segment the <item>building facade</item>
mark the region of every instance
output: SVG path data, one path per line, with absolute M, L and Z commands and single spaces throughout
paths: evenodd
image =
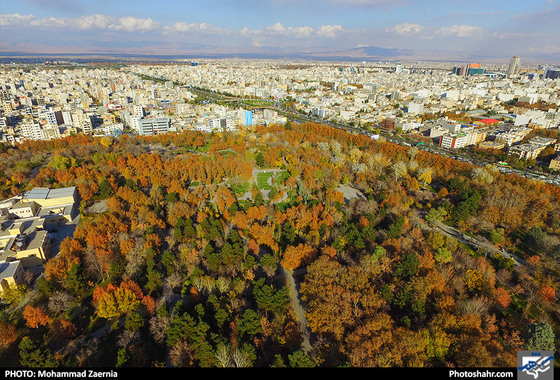
M 440 137 L 440 146 L 444 148 L 451 149 L 455 149 L 462 148 L 467 146 L 467 135 L 463 134 L 445 134 Z
M 170 120 L 165 118 L 137 118 L 133 120 L 133 127 L 139 135 L 155 135 L 169 132 L 170 128 Z
M 519 73 L 520 65 L 520 58 L 519 56 L 515 56 L 511 58 L 508 68 L 507 75 L 510 78 L 516 77 Z

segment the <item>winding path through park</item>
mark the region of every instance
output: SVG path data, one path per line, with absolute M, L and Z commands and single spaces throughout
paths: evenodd
M 311 345 L 310 340 L 311 334 L 307 325 L 307 321 L 304 308 L 299 297 L 298 285 L 297 284 L 294 276 L 294 272 L 286 269 L 280 266 L 286 278 L 288 284 L 290 301 L 296 316 L 297 321 L 298 320 L 300 329 L 303 339 L 302 345 L 302 349 L 307 353 L 309 353 L 311 349 Z

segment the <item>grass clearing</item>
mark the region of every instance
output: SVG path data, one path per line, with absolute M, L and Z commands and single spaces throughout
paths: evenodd
M 282 184 L 286 179 L 290 177 L 290 174 L 286 171 L 277 172 L 274 179 L 275 183 Z
M 268 183 L 268 179 L 272 177 L 275 174 L 271 172 L 265 172 L 261 173 L 257 173 L 257 185 L 259 189 L 264 190 L 269 190 L 272 188 L 271 187 Z

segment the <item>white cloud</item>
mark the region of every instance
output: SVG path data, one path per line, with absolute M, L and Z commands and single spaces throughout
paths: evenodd
M 398 24 L 394 26 L 391 28 L 387 28 L 386 31 L 395 33 L 402 36 L 421 33 L 425 28 L 422 26 L 418 24 L 409 23 L 407 22 L 403 22 L 405 23 Z
M 538 22 L 549 21 L 553 20 L 557 22 L 560 11 L 560 3 L 553 5 L 553 7 L 535 11 L 518 14 L 511 17 L 515 20 L 519 20 L 529 22 Z M 549 1 L 548 4 L 554 4 L 556 1 Z
M 334 38 L 338 32 L 344 31 L 341 25 L 325 25 L 315 28 L 308 26 L 286 26 L 279 22 L 260 29 L 250 29 L 246 27 L 237 32 L 217 27 L 207 23 L 197 23 L 177 22 L 170 26 L 162 25 L 150 18 L 138 18 L 131 16 L 117 18 L 113 16 L 97 14 L 73 18 L 58 17 L 38 18 L 31 14 L 27 15 L 13 14 L 0 14 L 0 26 L 24 28 L 40 28 L 82 30 L 92 30 L 96 29 L 131 32 L 160 31 L 165 34 L 174 33 L 189 33 L 211 35 L 235 35 L 248 36 L 262 40 L 271 37 L 280 37 L 301 39 L 311 37 Z
M 116 30 L 135 31 L 148 31 L 155 30 L 159 28 L 159 24 L 150 18 L 145 19 L 137 18 L 130 16 L 119 18 L 117 23 L 115 23 L 110 26 Z
M 524 52 L 529 54 L 532 55 L 554 55 L 559 56 L 560 54 L 560 47 L 556 44 L 541 44 L 538 46 L 529 46 L 524 49 Z
M 512 38 L 512 39 L 528 37 L 526 33 L 518 32 L 503 32 L 505 33 L 501 33 L 498 37 L 500 39 L 508 39 Z
M 313 28 L 305 26 L 301 27 L 286 27 L 278 22 L 273 25 L 268 26 L 263 29 L 259 31 L 254 31 L 258 33 L 263 33 L 269 35 L 276 35 L 281 36 L 301 38 L 308 37 L 313 33 Z
M 229 30 L 217 27 L 207 23 L 196 23 L 176 22 L 173 26 L 169 27 L 165 27 L 165 32 L 193 33 L 200 33 L 211 34 L 226 35 L 231 33 Z
M 280 37 L 303 38 L 316 37 L 335 38 L 337 33 L 345 30 L 339 25 L 325 25 L 321 26 L 316 29 L 308 26 L 292 27 L 285 27 L 282 23 L 278 22 L 272 25 L 259 29 L 250 29 L 247 27 L 242 28 L 240 32 L 241 36 L 260 37 L 258 38 L 271 37 Z
M 347 31 L 340 25 L 323 25 L 316 28 L 308 26 L 288 27 L 277 21 L 277 23 L 258 29 L 251 29 L 248 27 L 244 27 L 238 32 L 233 33 L 233 35 L 249 39 L 254 47 L 271 46 L 286 46 L 295 43 L 300 47 L 319 43 L 319 40 L 331 40 L 337 38 L 339 33 Z
M 485 29 L 479 26 L 463 25 L 454 25 L 452 26 L 439 28 L 436 32 L 437 34 L 445 36 L 453 36 L 465 38 L 482 38 L 485 34 Z
M 448 27 L 428 27 L 413 23 L 404 22 L 404 23 L 394 25 L 393 27 L 384 29 L 386 32 L 390 32 L 402 36 L 408 36 L 419 35 L 423 39 L 432 39 L 435 35 L 444 36 L 451 36 L 463 38 L 482 38 L 486 34 L 485 29 L 479 26 L 465 25 L 455 25 Z
M 42 28 L 65 29 L 90 30 L 93 29 L 107 29 L 120 31 L 137 32 L 153 31 L 160 28 L 160 24 L 149 18 L 138 18 L 130 16 L 117 18 L 117 17 L 98 14 L 91 15 L 74 18 L 55 17 L 37 18 L 33 15 L 3 14 L 0 17 L 0 26 L 16 26 L 22 28 Z
M 337 33 L 343 30 L 342 26 L 338 25 L 324 25 L 320 27 L 319 27 L 316 33 L 317 33 L 318 36 L 330 38 L 335 38 Z
M 9 26 L 18 26 L 27 24 L 31 21 L 35 19 L 35 18 L 36 17 L 31 14 L 27 15 L 21 15 L 18 13 L 14 14 L 0 14 L 0 26 L 6 27 Z
M 61 18 L 54 20 L 52 18 L 48 20 L 42 21 L 42 19 L 36 21 L 41 24 L 37 26 L 52 27 L 64 27 L 80 29 L 84 30 L 97 29 L 103 29 L 108 28 L 112 25 L 114 20 L 109 16 L 98 14 L 93 15 L 85 16 L 74 19 Z

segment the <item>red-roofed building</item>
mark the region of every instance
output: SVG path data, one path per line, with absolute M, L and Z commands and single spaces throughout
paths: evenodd
M 487 124 L 492 124 L 499 123 L 500 121 L 496 119 L 483 119 L 478 122 L 481 122 Z

